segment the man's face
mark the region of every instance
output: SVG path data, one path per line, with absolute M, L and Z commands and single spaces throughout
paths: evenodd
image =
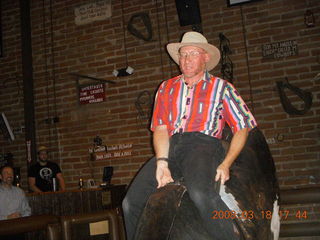
M 47 162 L 47 160 L 48 156 L 46 151 L 40 151 L 39 154 L 39 161 L 43 162 Z
M 184 46 L 179 49 L 179 64 L 181 72 L 183 73 L 185 77 L 190 78 L 197 76 L 201 74 L 205 71 L 206 67 L 206 63 L 209 61 L 210 57 L 203 49 L 197 47 L 191 46 Z
M 12 185 L 14 178 L 14 173 L 12 168 L 10 167 L 6 167 L 4 168 L 3 168 L 1 173 L 0 175 L 1 181 L 2 179 L 3 184 L 10 185 Z

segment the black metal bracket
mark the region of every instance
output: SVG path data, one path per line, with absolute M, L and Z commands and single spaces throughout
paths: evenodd
M 84 78 L 89 79 L 95 81 L 97 81 L 101 83 L 110 83 L 115 84 L 116 82 L 109 80 L 107 80 L 103 79 L 90 76 L 76 73 L 68 73 L 71 75 L 75 76 L 79 78 Z

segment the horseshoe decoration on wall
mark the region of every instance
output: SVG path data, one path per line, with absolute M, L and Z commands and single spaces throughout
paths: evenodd
M 142 39 L 146 41 L 151 41 L 152 39 L 152 27 L 150 19 L 148 14 L 141 12 L 143 13 L 139 13 L 132 15 L 129 21 L 127 28 L 130 33 L 136 37 L 140 39 Z M 138 19 L 140 17 L 143 23 L 146 28 L 147 32 L 147 36 L 146 36 L 136 29 L 133 24 L 134 20 Z
M 312 93 L 301 89 L 293 85 L 289 84 L 288 80 L 286 77 L 286 82 L 278 81 L 276 82 L 281 102 L 282 105 L 285 111 L 290 115 L 303 115 L 311 108 L 312 104 Z M 297 95 L 304 103 L 304 107 L 300 110 L 293 106 L 290 101 L 286 95 L 284 89 L 287 88 Z

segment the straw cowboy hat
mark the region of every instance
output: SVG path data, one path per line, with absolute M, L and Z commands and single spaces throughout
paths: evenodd
M 214 46 L 208 43 L 207 39 L 201 34 L 197 32 L 191 31 L 185 33 L 180 43 L 168 43 L 167 48 L 168 52 L 174 61 L 179 65 L 179 59 L 178 52 L 179 54 L 179 49 L 184 46 L 193 46 L 198 47 L 203 49 L 210 55 L 210 59 L 208 63 L 206 64 L 206 68 L 209 72 L 211 70 L 219 63 L 220 59 L 220 52 L 217 47 Z

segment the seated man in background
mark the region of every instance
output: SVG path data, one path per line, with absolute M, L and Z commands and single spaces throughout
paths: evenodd
M 12 185 L 14 178 L 14 172 L 12 166 L 5 166 L 0 169 L 0 177 L 1 181 L 0 188 L 0 220 L 12 219 L 31 215 L 31 209 L 28 203 L 27 199 L 23 190 L 19 188 Z
M 29 168 L 28 175 L 29 188 L 34 192 L 45 192 L 57 190 L 65 190 L 65 184 L 63 176 L 59 165 L 51 161 L 48 161 L 48 150 L 46 146 L 41 146 L 38 150 L 38 162 Z

